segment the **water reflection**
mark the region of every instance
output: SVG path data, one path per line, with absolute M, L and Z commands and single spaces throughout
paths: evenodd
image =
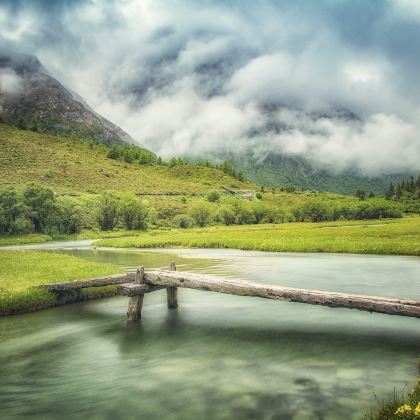
M 373 391 L 380 395 L 413 382 L 420 345 L 420 332 L 418 320 L 362 312 L 215 294 L 179 289 L 179 310 L 167 310 L 164 290 L 145 296 L 142 322 L 127 324 L 125 317 L 127 299 L 120 297 L 67 306 L 37 313 L 0 319 L 0 413 L 3 418 L 76 418 L 111 419 L 120 418 L 173 419 L 359 419 L 374 404 Z M 70 250 L 84 258 L 111 262 L 127 268 L 143 265 L 147 267 L 163 267 L 174 258 L 180 269 L 218 273 L 251 279 L 266 266 L 264 281 L 302 287 L 310 270 L 312 286 L 346 288 L 360 293 L 360 287 L 379 292 L 378 266 L 395 279 L 399 278 L 401 261 L 365 257 L 357 260 L 343 256 L 317 259 L 259 253 L 210 252 L 205 260 L 206 251 L 177 251 L 173 254 L 143 252 Z M 405 294 L 410 286 L 414 293 L 419 293 L 418 271 L 420 259 L 407 259 L 399 292 Z M 371 277 L 364 274 L 368 284 L 360 285 L 355 262 L 360 266 L 359 273 L 371 272 Z M 393 292 L 398 288 L 384 278 L 383 292 Z

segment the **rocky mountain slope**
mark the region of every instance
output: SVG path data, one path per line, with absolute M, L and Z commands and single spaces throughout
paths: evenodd
M 97 114 L 86 105 L 81 98 L 67 89 L 58 81 L 49 75 L 47 71 L 36 57 L 30 55 L 10 53 L 0 53 L 0 118 L 8 124 L 44 133 L 67 135 L 85 139 L 93 140 L 107 144 L 113 144 L 123 142 L 133 142 L 130 136 L 120 128 L 103 117 Z

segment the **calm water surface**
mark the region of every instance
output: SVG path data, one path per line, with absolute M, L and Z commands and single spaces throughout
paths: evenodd
M 0 418 L 73 419 L 361 419 L 366 411 L 375 406 L 374 393 L 380 396 L 412 386 L 415 380 L 416 364 L 420 354 L 420 321 L 415 319 L 243 297 L 180 289 L 178 310 L 167 310 L 165 291 L 145 295 L 142 323 L 126 324 L 127 298 L 119 297 L 66 306 L 32 314 L 0 318 Z M 210 273 L 281 285 L 366 294 L 420 298 L 420 258 L 308 254 L 285 254 L 220 250 L 171 250 L 146 252 L 131 250 L 94 250 L 71 248 L 59 251 L 97 261 L 107 261 L 127 269 L 142 265 L 151 268 L 165 267 L 173 259 L 180 270 Z

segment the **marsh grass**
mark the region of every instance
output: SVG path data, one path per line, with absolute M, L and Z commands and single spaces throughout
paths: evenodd
M 206 228 L 178 229 L 144 232 L 139 232 L 134 236 L 128 237 L 104 239 L 96 242 L 96 246 L 111 247 L 133 247 L 144 248 L 187 247 L 216 248 L 232 248 L 246 250 L 277 251 L 288 252 L 318 252 L 341 253 L 375 254 L 415 255 L 420 256 L 420 217 L 410 217 L 412 218 L 362 221 L 346 221 L 323 223 L 301 223 L 229 226 L 217 226 Z
M 31 287 L 48 283 L 68 281 L 117 273 L 121 271 L 109 264 L 101 264 L 87 261 L 76 257 L 55 253 L 28 251 L 18 251 L 0 250 L 0 315 L 35 310 L 54 305 L 56 301 L 53 294 L 41 288 Z M 93 291 L 85 291 L 86 296 L 92 295 Z M 102 292 L 97 289 L 97 293 Z
M 7 236 L 0 236 L 0 246 L 19 245 L 39 243 L 44 243 L 54 239 L 50 236 L 45 234 L 27 234 L 29 235 Z
M 378 407 L 372 410 L 365 416 L 365 420 L 390 420 L 405 419 L 409 420 L 411 419 L 415 420 L 420 418 L 420 376 L 418 376 L 416 384 L 412 390 L 405 394 L 404 392 L 398 392 L 394 389 L 393 393 L 386 398 L 380 399 L 375 395 Z

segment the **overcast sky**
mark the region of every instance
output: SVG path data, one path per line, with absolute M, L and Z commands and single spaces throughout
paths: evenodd
M 122 127 L 143 145 L 164 156 L 211 154 L 215 151 L 250 151 L 262 158 L 270 152 L 302 155 L 316 163 L 340 169 L 356 168 L 367 174 L 373 174 L 420 169 L 420 0 L 314 0 L 233 1 L 67 0 L 0 0 L 0 44 L 14 50 L 37 55 L 51 75 L 82 96 L 94 109 Z M 286 104 L 270 114 L 270 121 L 278 124 L 283 130 L 267 131 L 267 116 L 263 109 L 266 104 Z M 332 115 L 341 108 L 351 111 L 361 119 L 316 118 L 312 115 Z

